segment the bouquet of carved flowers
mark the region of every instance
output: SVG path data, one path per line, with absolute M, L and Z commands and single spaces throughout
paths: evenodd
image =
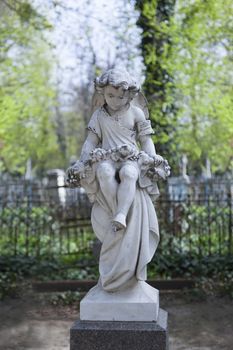
M 105 160 L 111 160 L 117 162 L 129 160 L 137 160 L 139 152 L 138 153 L 137 149 L 129 145 L 124 144 L 120 146 L 107 150 L 100 148 L 98 148 L 94 150 L 90 153 L 90 158 L 92 163 L 94 163 Z
M 139 154 L 138 158 L 138 162 L 143 170 L 146 172 L 147 176 L 151 178 L 156 181 L 162 178 L 164 181 L 170 174 L 170 167 L 166 159 L 165 159 L 159 155 L 151 156 L 146 153 L 142 150 Z
M 85 178 L 85 166 L 83 162 L 79 161 L 77 161 L 73 166 L 67 169 L 67 176 L 66 180 L 67 184 L 71 187 L 79 187 L 81 186 L 80 181 Z
M 90 153 L 91 160 L 93 163 L 108 159 L 108 151 L 105 150 L 101 148 L 97 148 Z
M 117 162 L 120 161 L 120 162 L 130 160 L 137 160 L 139 152 L 138 153 L 137 149 L 132 146 L 128 145 L 124 144 L 126 145 L 122 145 L 110 150 L 109 156 L 110 154 L 110 159 Z

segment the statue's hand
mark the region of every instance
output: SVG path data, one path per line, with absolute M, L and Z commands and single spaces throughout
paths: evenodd
M 157 155 L 153 156 L 154 162 L 154 166 L 157 167 L 161 165 L 162 163 L 163 165 L 165 160 L 162 156 L 155 154 Z
M 80 174 L 84 172 L 84 163 L 80 161 L 78 161 L 70 168 L 72 173 L 74 176 Z
M 156 154 L 153 158 L 154 158 L 154 160 L 155 174 L 159 177 L 163 179 L 166 179 L 170 174 L 170 167 L 166 159 L 165 159 L 161 156 Z
M 75 186 L 73 187 L 80 186 L 80 180 L 84 178 L 85 177 L 85 173 L 84 172 L 85 168 L 83 162 L 79 161 L 77 161 L 72 167 L 68 168 L 66 174 L 67 174 L 66 178 L 66 182 L 67 182 L 69 186 Z
M 138 161 L 139 165 L 143 166 L 144 167 L 149 167 L 154 165 L 153 157 L 148 155 L 146 152 L 142 151 L 140 151 L 139 155 L 139 159 Z

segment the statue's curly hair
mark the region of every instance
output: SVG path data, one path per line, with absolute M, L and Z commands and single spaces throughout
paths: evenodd
M 99 94 L 103 94 L 104 92 L 104 88 L 108 85 L 110 85 L 116 88 L 121 87 L 126 91 L 127 90 L 130 92 L 130 96 L 132 100 L 136 94 L 140 91 L 140 86 L 134 78 L 130 76 L 130 74 L 123 68 L 114 68 L 105 72 L 99 77 L 97 77 L 94 81 L 95 89 Z

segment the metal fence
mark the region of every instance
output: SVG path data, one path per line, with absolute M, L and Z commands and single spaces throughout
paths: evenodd
M 0 255 L 17 255 L 34 256 L 39 257 L 45 255 L 50 256 L 70 254 L 80 254 L 86 252 L 92 244 L 93 238 L 90 221 L 91 206 L 83 189 L 71 189 L 64 186 L 45 186 L 41 183 L 23 182 L 18 183 L 9 183 L 0 186 Z
M 222 198 L 221 196 L 201 195 L 194 199 L 189 195 L 184 199 L 171 200 L 167 198 L 163 197 L 157 203 L 156 207 L 160 225 L 161 238 L 160 245 L 162 249 L 167 249 L 170 254 L 176 253 L 183 254 L 189 253 L 200 257 L 214 255 L 224 255 L 232 253 L 233 209 L 232 195 L 229 193 L 227 198 Z
M 44 186 L 38 183 L 25 182 L 20 184 L 7 184 L 0 186 L 0 255 L 20 255 L 41 257 L 74 254 L 80 257 L 84 257 L 91 252 L 95 239 L 91 226 L 90 219 L 91 207 L 85 193 L 82 189 L 70 189 L 63 186 Z M 159 222 L 161 239 L 159 251 L 168 254 L 194 254 L 198 257 L 209 256 L 213 254 L 224 255 L 232 253 L 233 210 L 233 198 L 230 190 L 228 195 L 223 197 L 219 194 L 200 194 L 194 198 L 190 195 L 177 197 L 172 200 L 165 191 L 155 205 Z

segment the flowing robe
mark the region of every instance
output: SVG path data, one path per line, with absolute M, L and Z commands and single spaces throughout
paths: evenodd
M 111 292 L 127 287 L 131 280 L 135 278 L 143 281 L 147 279 L 146 266 L 151 260 L 156 250 L 159 240 L 159 231 L 156 213 L 151 198 L 152 195 L 158 196 L 157 185 L 143 175 L 143 170 L 139 175 L 139 179 L 137 183 L 135 197 L 127 215 L 127 228 L 115 232 L 112 227 L 112 221 L 113 217 L 106 199 L 101 191 L 95 172 L 95 166 L 92 167 L 92 175 L 88 180 L 83 180 L 82 185 L 86 189 L 88 194 L 94 194 L 95 198 L 91 218 L 93 229 L 96 235 L 102 243 L 99 263 L 100 283 L 104 290 Z M 138 125 L 137 130 L 130 130 L 121 125 L 121 123 L 110 116 L 103 107 L 94 112 L 87 128 L 99 136 L 100 146 L 105 150 L 109 150 L 126 144 L 138 149 L 137 142 L 137 137 L 140 132 L 146 134 L 153 133 L 148 120 L 144 124 Z

